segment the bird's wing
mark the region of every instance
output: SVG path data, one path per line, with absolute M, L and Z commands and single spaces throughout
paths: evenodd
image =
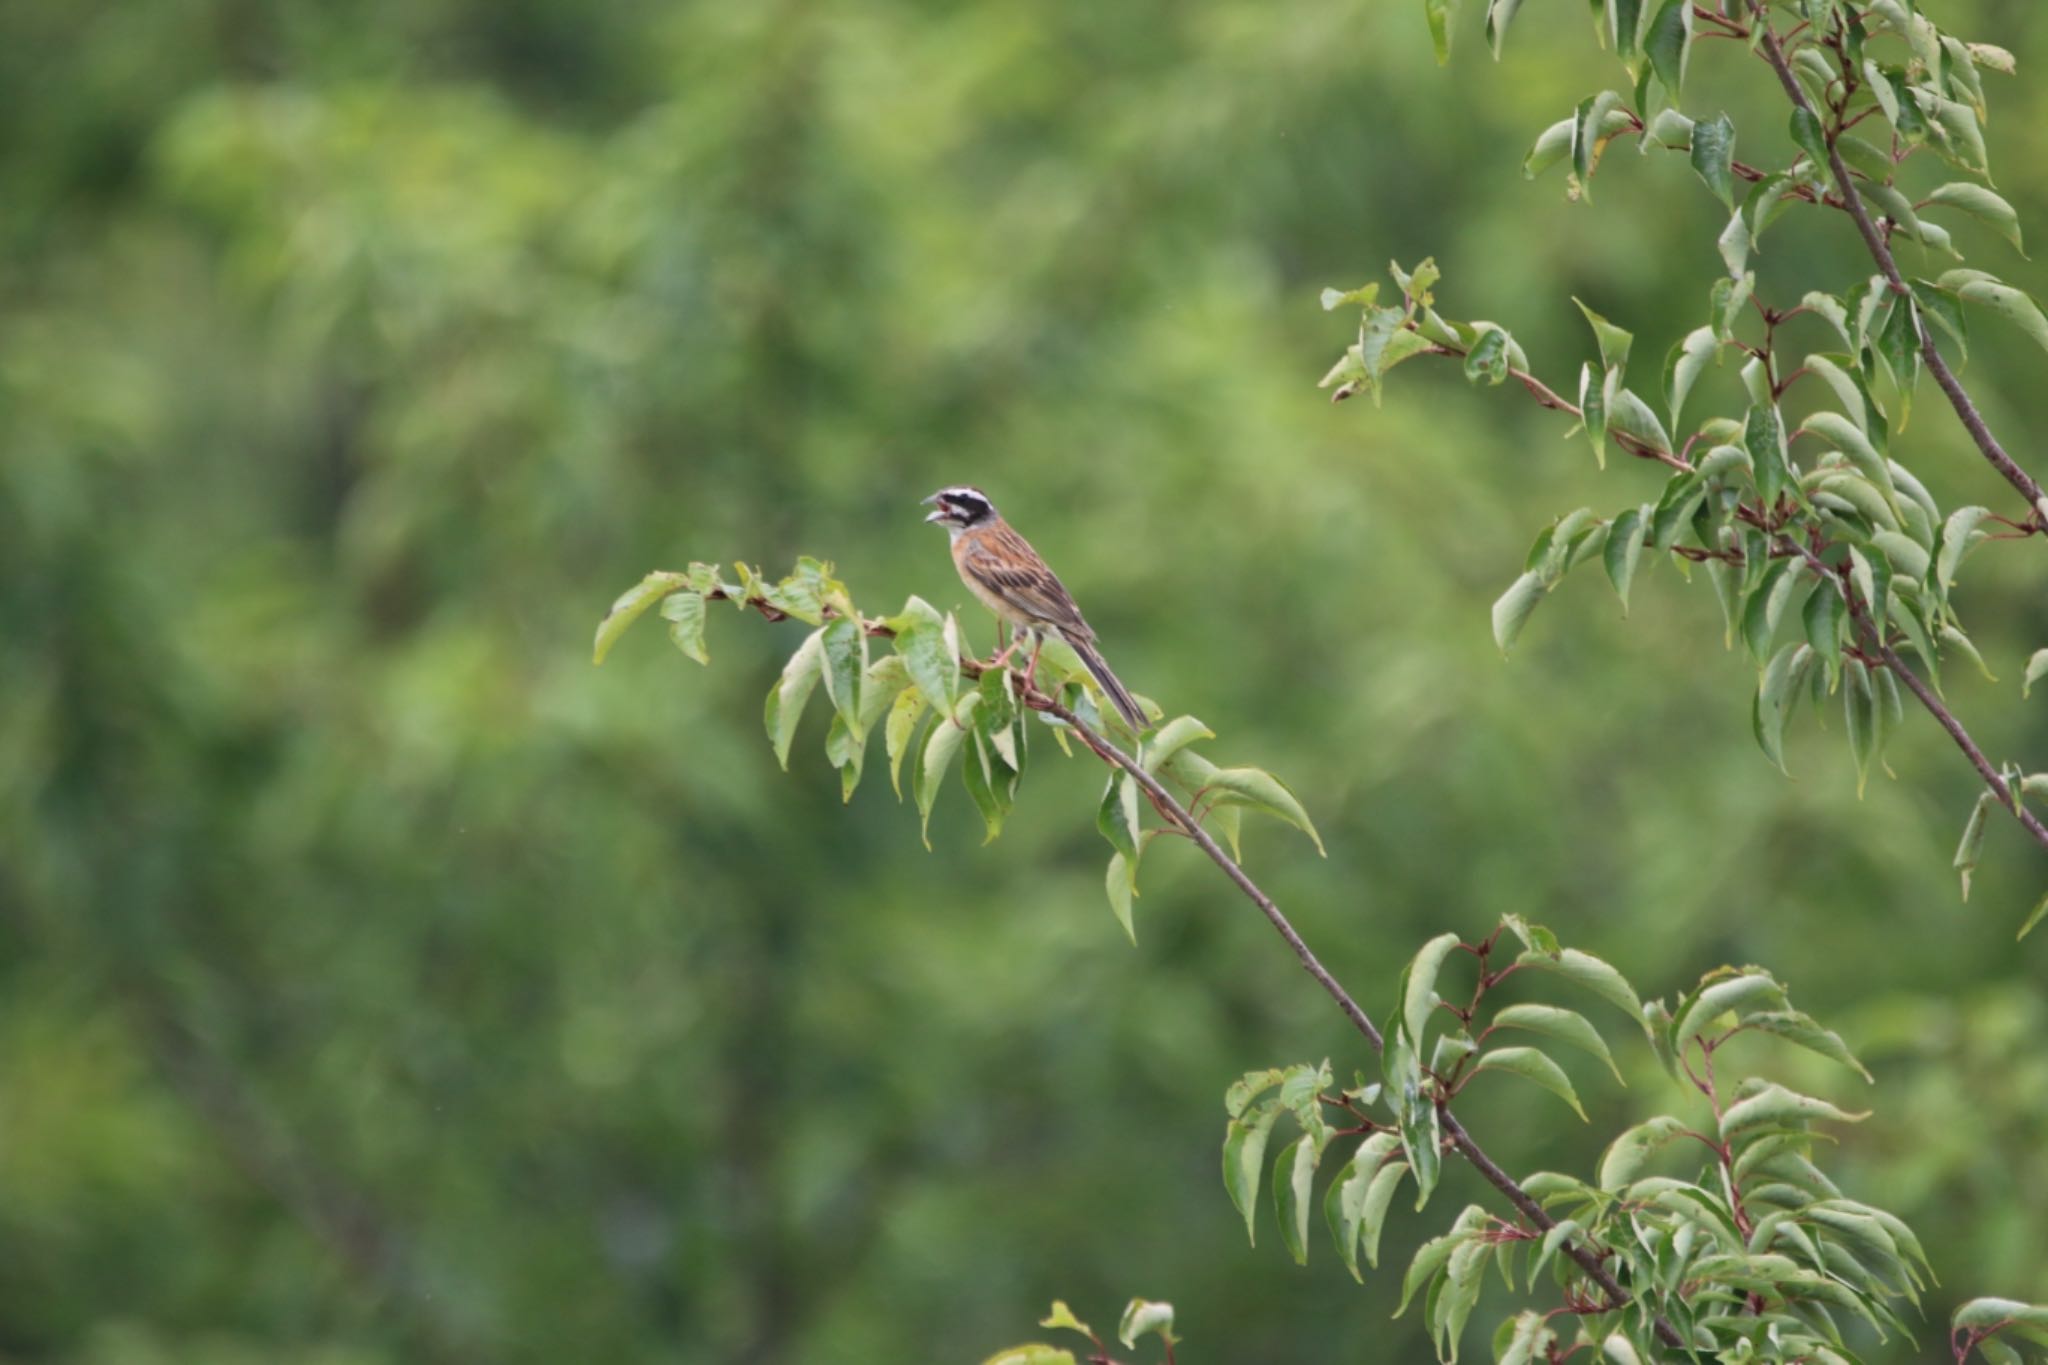
M 1093 634 L 1062 582 L 1020 535 L 1004 525 L 987 538 L 992 543 L 975 545 L 967 556 L 967 567 L 987 586 L 1015 606 L 1024 615 L 1080 640 L 1093 639 Z

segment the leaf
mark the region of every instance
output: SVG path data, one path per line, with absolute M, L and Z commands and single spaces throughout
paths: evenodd
M 1711 327 L 1702 326 L 1693 330 L 1674 345 L 1667 357 L 1664 374 L 1664 391 L 1671 428 L 1680 429 L 1684 403 L 1699 375 L 1718 353 L 1718 342 Z
M 1292 825 L 1310 837 L 1320 855 L 1327 856 L 1319 836 L 1305 809 L 1294 795 L 1279 779 L 1260 769 L 1249 767 L 1217 768 L 1207 779 L 1207 790 L 1220 793 L 1213 803 L 1241 806 L 1271 815 Z
M 867 663 L 866 637 L 857 620 L 839 616 L 826 623 L 819 632 L 823 654 L 821 674 L 828 696 L 840 716 L 849 727 L 857 725 L 861 709 L 861 682 Z
M 2048 349 L 2048 318 L 2025 292 L 2007 285 L 1981 271 L 1960 269 L 1947 272 L 1937 279 L 1937 287 L 1954 290 L 1964 301 L 1988 307 L 2018 325 L 2039 344 Z
M 1093 1338 L 1094 1332 L 1084 1321 L 1078 1319 L 1063 1300 L 1055 1300 L 1047 1317 L 1041 1320 L 1038 1325 L 1047 1328 L 1062 1328 Z
M 1456 12 L 1459 0 L 1424 0 L 1425 14 L 1437 62 L 1440 66 L 1447 65 L 1452 52 L 1452 34 L 1455 26 Z
M 1419 1247 L 1404 1276 L 1400 1303 L 1394 1315 L 1397 1319 L 1405 1310 L 1417 1289 L 1443 1269 L 1455 1249 L 1470 1238 L 1467 1234 L 1452 1234 L 1431 1239 Z
M 1246 1116 L 1229 1120 L 1223 1154 L 1223 1176 L 1226 1189 L 1245 1221 L 1249 1241 L 1255 1246 L 1255 1215 L 1264 1153 L 1274 1124 L 1282 1111 L 1274 1100 L 1265 1100 L 1247 1112 Z
M 1176 1341 L 1172 1331 L 1174 1308 L 1168 1303 L 1133 1298 L 1125 1308 L 1118 1329 L 1118 1338 L 1125 1347 L 1135 1349 L 1138 1337 L 1150 1333 L 1156 1334 L 1169 1344 Z
M 1858 471 L 1882 492 L 1895 516 L 1901 515 L 1897 491 L 1888 462 L 1872 443 L 1862 426 L 1839 413 L 1823 410 L 1810 414 L 1805 420 L 1802 430 L 1819 438 L 1843 454 Z
M 1753 731 L 1760 748 L 1772 762 L 1788 775 L 1782 747 L 1783 729 L 1792 707 L 1797 701 L 1813 657 L 1811 648 L 1804 644 L 1786 644 L 1770 661 L 1763 670 L 1753 705 Z
M 1377 1266 L 1377 1246 L 1381 1222 L 1401 1174 L 1407 1170 L 1406 1162 L 1386 1163 L 1386 1159 L 1400 1146 L 1396 1135 L 1382 1131 L 1366 1136 L 1349 1162 L 1333 1178 L 1324 1199 L 1325 1217 L 1343 1263 L 1355 1279 L 1363 1283 L 1357 1256 L 1361 1235 L 1366 1237 L 1368 1263 Z M 1391 1182 L 1381 1179 L 1391 1170 L 1393 1174 Z
M 1972 876 L 1978 863 L 1987 824 L 1987 813 L 1998 801 L 1994 793 L 1987 791 L 1978 796 L 1967 819 L 1952 866 L 1959 873 L 1962 899 L 1968 901 Z
M 1496 60 L 1499 59 L 1508 29 L 1523 0 L 1488 0 L 1485 18 L 1485 32 Z
M 1523 163 L 1523 173 L 1526 179 L 1533 179 L 1565 156 L 1571 148 L 1575 119 L 1567 118 L 1548 126 L 1532 146 Z
M 1837 1034 L 1822 1027 L 1810 1017 L 1801 1012 L 1787 1009 L 1782 1011 L 1766 1011 L 1747 1015 L 1742 1021 L 1743 1027 L 1768 1033 L 1835 1061 L 1857 1072 L 1865 1081 L 1874 1083 L 1874 1079 Z
M 1683 1008 L 1674 1021 L 1672 1040 L 1674 1047 L 1679 1048 L 1702 1032 L 1723 1014 L 1734 1012 L 1740 1017 L 1742 1012 L 1761 1003 L 1772 1010 L 1786 1005 L 1782 985 L 1765 973 L 1745 973 L 1704 986 Z
M 705 644 L 706 601 L 700 593 L 692 591 L 676 591 L 661 600 L 661 615 L 669 621 L 669 637 L 678 649 L 688 657 L 702 664 L 709 662 Z
M 1985 537 L 1976 529 L 1990 514 L 1989 509 L 1979 506 L 1969 506 L 1955 510 L 1943 524 L 1939 553 L 1936 560 L 1936 581 L 1944 593 L 1952 586 L 1962 559 L 1974 545 Z
M 1509 652 L 1536 606 L 1549 591 L 1539 575 L 1525 571 L 1494 604 L 1492 610 L 1493 635 L 1504 656 Z
M 1444 960 L 1460 946 L 1460 937 L 1455 933 L 1447 932 L 1431 938 L 1413 958 L 1405 975 L 1402 1018 L 1410 1044 L 1420 1046 L 1429 1018 L 1439 997 L 1435 989 L 1435 982 Z
M 1804 577 L 1804 565 L 1788 560 L 1778 560 L 1769 565 L 1761 584 L 1750 594 L 1742 621 L 1743 638 L 1753 658 L 1762 663 L 1766 658 L 1785 609 Z
M 911 678 L 927 701 L 940 712 L 948 715 L 959 697 L 959 678 L 957 634 L 949 617 L 943 617 L 921 598 L 913 596 L 899 615 L 890 623 L 896 632 L 895 649 L 904 660 Z
M 1133 914 L 1133 899 L 1137 893 L 1135 862 L 1119 850 L 1109 860 L 1106 876 L 1106 890 L 1114 914 L 1132 944 L 1136 944 Z
M 2024 255 L 2023 239 L 2016 210 L 2006 199 L 1986 187 L 1971 182 L 1953 182 L 1938 187 L 1926 196 L 1926 203 L 1957 208 L 1981 219 L 1996 229 Z
M 2023 699 L 2029 696 L 2032 684 L 2048 673 L 2048 648 L 2035 651 L 2030 657 L 2023 675 Z
M 1541 1004 L 1526 1003 L 1508 1006 L 1497 1013 L 1490 1024 L 1493 1029 L 1518 1028 L 1558 1039 L 1603 1060 L 1620 1084 L 1626 1084 L 1602 1036 L 1584 1016 L 1574 1011 Z
M 1075 1357 L 1067 1350 L 1040 1343 L 1027 1343 L 1002 1350 L 986 1358 L 982 1365 L 1075 1365 Z
M 1819 582 L 1809 594 L 1802 609 L 1802 623 L 1806 640 L 1827 670 L 1831 690 L 1839 680 L 1841 663 L 1842 629 L 1846 619 L 1846 604 L 1832 578 Z
M 1791 477 L 1787 460 L 1784 428 L 1777 408 L 1773 405 L 1751 405 L 1745 421 L 1743 444 L 1751 457 L 1759 493 L 1766 507 L 1772 507 L 1790 483 Z
M 1315 1134 L 1304 1134 L 1285 1149 L 1275 1161 L 1272 1174 L 1272 1191 L 1284 1242 L 1296 1264 L 1307 1264 L 1307 1234 L 1313 1179 L 1323 1145 Z
M 895 696 L 885 724 L 885 749 L 889 761 L 892 787 L 900 801 L 902 794 L 899 779 L 900 764 L 903 754 L 908 750 L 917 725 L 927 707 L 923 693 L 913 687 L 907 687 Z
M 1653 451 L 1668 452 L 1672 450 L 1672 443 L 1661 422 L 1646 402 L 1629 389 L 1619 388 L 1609 401 L 1608 426 L 1610 432 L 1618 431 L 1626 434 Z
M 1138 855 L 1139 819 L 1138 789 L 1134 779 L 1127 773 L 1112 769 L 1097 815 L 1097 829 L 1111 845 L 1135 864 Z
M 1719 1126 L 1720 1135 L 1725 1140 L 1732 1134 L 1757 1126 L 1791 1127 L 1815 1120 L 1842 1122 L 1861 1122 L 1869 1113 L 1845 1111 L 1826 1101 L 1794 1092 L 1774 1083 L 1767 1083 L 1754 1094 L 1735 1102 L 1723 1113 Z
M 1732 167 L 1736 128 L 1723 112 L 1711 120 L 1696 122 L 1694 126 L 1690 156 L 1692 166 L 1713 193 L 1732 211 L 1734 207 L 1734 189 Z
M 1642 1167 L 1651 1155 L 1686 1133 L 1689 1126 L 1682 1120 L 1672 1116 L 1660 1116 L 1625 1130 L 1608 1146 L 1600 1162 L 1598 1180 L 1602 1191 L 1618 1193 L 1633 1183 Z
M 1504 381 L 1510 371 L 1506 353 L 1508 334 L 1497 328 L 1488 328 L 1482 332 L 1466 355 L 1463 365 L 1463 372 L 1467 380 L 1497 385 Z
M 1566 1074 L 1548 1055 L 1533 1047 L 1512 1046 L 1492 1049 L 1481 1055 L 1469 1075 L 1476 1076 L 1482 1072 L 1498 1070 L 1521 1076 L 1563 1098 L 1584 1121 L 1590 1121 L 1579 1102 Z
M 1653 69 L 1675 103 L 1680 96 L 1693 40 L 1693 10 L 1690 0 L 1664 0 L 1644 35 L 1643 47 Z
M 942 779 L 969 732 L 973 712 L 982 700 L 980 692 L 969 692 L 961 697 L 950 717 L 940 712 L 927 732 L 924 750 L 915 773 L 914 789 L 926 845 L 929 849 L 928 829 L 929 818 Z
M 780 765 L 787 772 L 789 751 L 804 708 L 820 678 L 823 659 L 822 628 L 809 634 L 788 661 L 781 676 L 768 693 L 764 713 L 764 723 Z
M 657 571 L 649 574 L 615 600 L 596 630 L 593 649 L 593 665 L 601 665 L 618 638 L 650 607 L 669 594 L 688 586 L 688 580 L 684 574 L 668 571 Z
M 2044 894 L 2021 925 L 2016 935 L 2016 940 L 2022 939 L 2041 922 L 2044 917 L 2048 917 L 2048 894 Z
M 1603 551 L 1604 566 L 1619 598 L 1625 616 L 1627 612 L 1631 584 L 1638 567 L 1644 546 L 1645 524 L 1651 514 L 1651 508 L 1646 503 L 1642 508 L 1623 511 L 1613 520 Z
M 1533 950 L 1524 951 L 1516 960 L 1517 965 L 1555 973 L 1573 981 L 1613 1004 L 1641 1026 L 1642 1005 L 1634 990 L 1617 970 L 1602 960 L 1576 949 L 1565 948 L 1554 954 Z
M 1618 375 L 1624 372 L 1632 345 L 1633 338 L 1631 333 L 1613 324 L 1590 308 L 1581 300 L 1574 298 L 1574 303 L 1579 307 L 1595 334 L 1604 370 Z

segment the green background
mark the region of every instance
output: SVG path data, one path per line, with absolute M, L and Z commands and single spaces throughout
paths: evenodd
M 1912 1220 L 1943 1278 L 1921 1340 L 1870 1354 L 1924 1359 L 1961 1297 L 2048 1298 L 2047 933 L 2012 944 L 2048 864 L 2000 821 L 1967 905 L 1948 866 L 1973 777 L 1917 713 L 1861 802 L 1838 718 L 1797 724 L 1788 782 L 1749 739 L 1750 662 L 1724 649 L 1712 596 L 1664 567 L 1639 579 L 1629 620 L 1590 572 L 1549 600 L 1504 663 L 1486 614 L 1551 516 L 1654 498 L 1655 472 L 1617 455 L 1603 474 L 1552 414 L 1423 359 L 1396 373 L 1384 406 L 1327 404 L 1313 384 L 1354 332 L 1315 297 L 1433 253 L 1445 312 L 1509 325 L 1559 388 L 1593 348 L 1572 296 L 1635 329 L 1642 370 L 1703 317 L 1722 214 L 1680 158 L 1613 148 L 1588 207 L 1518 170 L 1535 133 L 1618 76 L 1576 3 L 1530 5 L 1499 68 L 1468 17 L 1448 71 L 1431 61 L 1419 5 L 1371 0 L 1005 4 L 27 0 L 0 11 L 0 1158 L 0 1359 L 122 1365 L 184 1362 L 973 1360 L 1022 1337 L 1055 1295 L 1102 1324 L 1133 1294 L 1176 1302 L 1188 1360 L 1426 1359 L 1413 1318 L 1388 1323 L 1405 1253 L 1486 1189 L 1459 1167 L 1425 1215 L 1396 1210 L 1382 1271 L 1355 1287 L 1320 1237 L 1296 1269 L 1267 1218 L 1252 1249 L 1218 1181 L 1222 1089 L 1244 1069 L 1330 1056 L 1342 1075 L 1370 1060 L 1258 916 L 1184 846 L 1148 858 L 1133 951 L 1107 912 L 1094 765 L 1042 746 L 1006 835 L 990 848 L 956 785 L 921 849 L 914 815 L 873 778 L 843 810 L 814 715 L 785 776 L 760 736 L 760 698 L 802 628 L 714 612 L 706 672 L 643 627 L 593 671 L 589 633 L 612 596 L 651 567 L 828 557 L 870 612 L 920 593 L 992 638 L 915 501 L 943 482 L 978 482 L 1063 573 L 1129 685 L 1216 728 L 1215 756 L 1281 773 L 1318 817 L 1329 859 L 1277 823 L 1249 825 L 1248 860 L 1333 968 L 1378 1013 L 1424 937 L 1523 913 L 1668 997 L 1720 962 L 1765 963 L 1873 1065 L 1876 1088 L 1759 1045 L 1751 1063 L 1875 1114 L 1830 1165 L 1847 1188 Z M 1630 1090 L 1569 1058 L 1594 1124 L 1510 1079 L 1477 1086 L 1460 1112 L 1510 1170 L 1590 1169 L 1608 1136 L 1682 1099 L 1610 1014 Z M 2018 666 L 2048 635 L 2037 546 L 1995 544 L 1974 558 L 1960 601 L 2001 683 L 1950 670 L 1950 698 L 1996 758 L 2048 760 L 2048 725 L 2018 701 Z M 1998 185 L 2048 240 L 2048 31 L 2030 0 L 1929 5 L 1943 25 L 2017 50 L 2020 78 L 1990 78 Z M 1985 319 L 1964 377 L 2024 463 L 2048 411 L 2041 353 Z M 1711 42 L 1696 51 L 1689 106 L 1734 113 L 1746 161 L 1784 158 L 1783 105 L 1764 67 Z M 1801 210 L 1765 239 L 1762 289 L 1844 288 L 1869 270 L 1843 217 Z M 1924 382 L 1905 445 L 1941 501 L 2011 502 Z M 1975 223 L 1955 227 L 1973 262 L 2043 293 L 2048 279 Z M 1715 371 L 1695 400 L 1737 401 L 1733 373 Z

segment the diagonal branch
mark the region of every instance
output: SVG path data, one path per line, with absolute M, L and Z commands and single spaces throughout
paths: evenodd
M 1103 762 L 1130 775 L 1162 817 L 1191 840 L 1260 911 L 1312 976 L 1376 1053 L 1384 1050 L 1384 1037 L 1369 1016 L 1320 961 L 1282 911 L 1158 778 L 1136 759 L 1093 729 L 1058 699 L 1017 677 L 1021 704 L 1059 720 Z M 1486 1154 L 1444 1103 L 1437 1106 L 1441 1125 L 1452 1146 L 1529 1221 L 1546 1233 L 1558 1225 L 1535 1199 Z M 1635 1299 L 1605 1265 L 1598 1245 L 1583 1237 L 1565 1242 L 1563 1250 L 1607 1296 L 1610 1307 L 1617 1309 Z M 1684 1337 L 1660 1314 L 1654 1319 L 1657 1336 L 1668 1346 L 1683 1349 Z M 862 631 L 876 638 L 893 638 L 896 631 L 882 621 L 861 618 Z M 742 599 L 770 620 L 784 619 L 787 613 L 760 598 Z M 961 658 L 962 673 L 977 677 L 988 670 L 979 660 Z M 716 587 L 702 595 L 715 600 L 729 600 L 731 595 Z M 838 614 L 827 605 L 826 616 Z
M 1915 317 L 1922 359 L 1985 459 L 2024 496 L 2032 510 L 2031 525 L 2039 526 L 2048 520 L 2048 507 L 2043 507 L 2044 488 L 2012 459 L 1989 429 L 1980 411 L 1937 349 L 1931 330 Z M 1836 133 L 1825 137 L 1830 167 L 1845 207 L 1893 293 L 1910 300 L 1911 292 L 1896 263 L 1885 237 L 1872 218 L 1836 145 Z M 1819 120 L 1790 67 L 1776 33 L 1771 29 L 1764 0 L 1750 0 L 1765 55 L 1793 106 Z

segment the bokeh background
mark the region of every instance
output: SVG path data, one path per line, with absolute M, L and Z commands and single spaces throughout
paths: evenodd
M 942 482 L 982 483 L 1074 585 L 1127 681 L 1218 729 L 1217 756 L 1281 772 L 1317 814 L 1331 853 L 1255 823 L 1247 855 L 1338 973 L 1378 1009 L 1423 937 L 1521 912 L 1668 995 L 1720 962 L 1766 963 L 1873 1064 L 1877 1087 L 1759 1048 L 1754 1065 L 1877 1114 L 1842 1138 L 1842 1182 L 1914 1221 L 1943 1276 L 1920 1345 L 1872 1346 L 1873 1360 L 1924 1359 L 1954 1301 L 1980 1292 L 2048 1299 L 2047 932 L 2013 945 L 2048 863 L 2000 823 L 1966 905 L 1947 866 L 1974 784 L 1940 734 L 1916 715 L 1860 802 L 1838 720 L 1799 724 L 1787 781 L 1749 740 L 1750 663 L 1725 650 L 1711 597 L 1663 567 L 1638 582 L 1630 620 L 1594 575 L 1568 584 L 1504 663 L 1485 612 L 1548 517 L 1653 497 L 1653 474 L 1618 458 L 1606 472 L 1521 397 L 1412 362 L 1380 408 L 1328 405 L 1313 384 L 1353 332 L 1315 296 L 1433 252 L 1447 313 L 1501 320 L 1561 387 L 1592 348 L 1571 296 L 1637 328 L 1642 370 L 1702 316 L 1721 217 L 1681 159 L 1611 152 L 1592 209 L 1518 170 L 1533 135 L 1615 77 L 1577 4 L 1530 5 L 1499 68 L 1468 19 L 1451 69 L 1433 64 L 1418 6 L 1373 0 L 993 4 L 488 0 L 24 0 L 0 10 L 0 1169 L 0 1359 L 110 1365 L 203 1362 L 973 1360 L 1024 1336 L 1055 1295 L 1101 1323 L 1134 1293 L 1179 1303 L 1188 1360 L 1426 1359 L 1415 1321 L 1389 1322 L 1399 1270 L 1353 1285 L 1323 1243 L 1296 1269 L 1272 1233 L 1251 1249 L 1217 1179 L 1223 1087 L 1243 1069 L 1329 1055 L 1341 1071 L 1369 1061 L 1260 920 L 1184 848 L 1149 859 L 1134 951 L 1104 904 L 1094 767 L 1042 745 L 1020 809 L 992 847 L 957 789 L 933 818 L 932 853 L 878 780 L 842 809 L 815 717 L 786 776 L 760 737 L 760 699 L 800 628 L 715 614 L 705 671 L 645 627 L 593 671 L 590 630 L 621 587 L 689 559 L 829 557 L 871 611 L 915 594 L 972 609 L 915 500 Z M 1996 756 L 2048 763 L 2048 719 L 2018 701 L 2018 664 L 2048 637 L 2039 548 L 1995 546 L 1973 560 L 1964 604 L 2001 684 L 1952 671 L 1950 697 Z M 1595 1123 L 1582 1128 L 1536 1091 L 1474 1089 L 1468 1121 L 1510 1169 L 1589 1169 L 1607 1136 L 1677 1097 L 1614 1016 L 1631 1089 L 1576 1068 Z M 1994 81 L 1993 165 L 2028 225 L 2048 235 L 2048 29 L 2031 0 L 1953 0 L 1941 21 L 2019 52 L 2021 77 Z M 2043 355 L 1984 321 L 1965 378 L 2024 461 L 2048 415 Z M 1764 288 L 1844 287 L 1865 272 L 1844 219 L 1794 214 L 1765 242 Z M 1747 160 L 1784 147 L 1768 72 L 1711 43 L 1695 54 L 1692 104 L 1735 111 Z M 1946 502 L 2007 499 L 1926 385 L 1908 432 L 1916 464 Z M 1392 1264 L 1484 1188 L 1460 1168 L 1427 1214 L 1392 1220 Z M 2048 293 L 2044 271 L 1962 222 L 1972 261 Z

